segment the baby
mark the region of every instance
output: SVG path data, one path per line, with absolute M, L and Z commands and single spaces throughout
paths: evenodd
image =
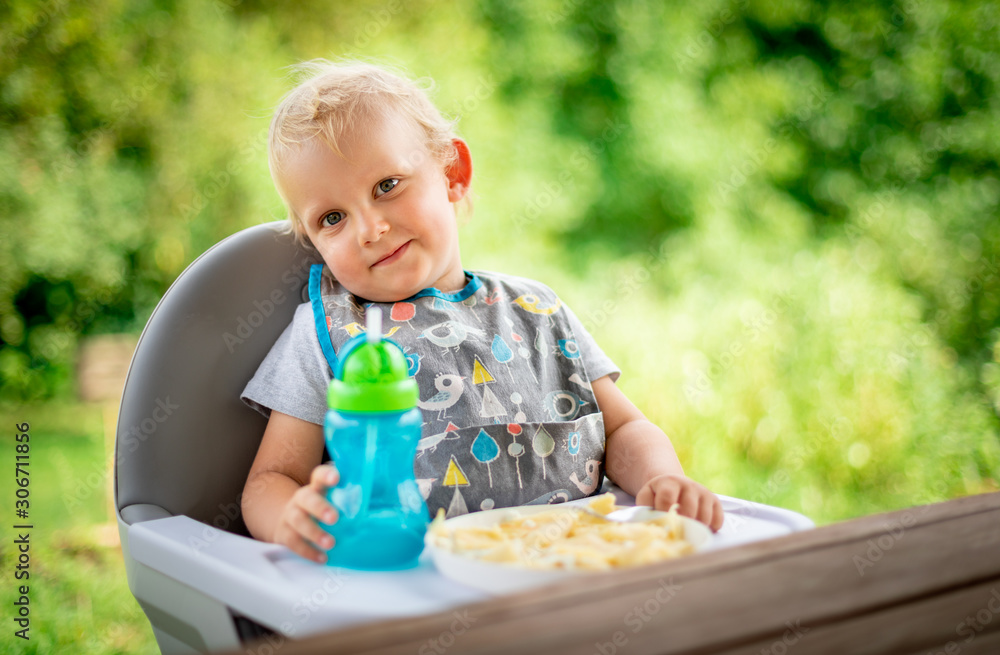
M 707 488 L 686 477 L 668 437 L 636 408 L 614 383 L 620 373 L 565 304 L 545 285 L 523 278 L 462 268 L 457 226 L 457 207 L 469 198 L 473 167 L 469 147 L 415 83 L 373 65 L 313 62 L 309 79 L 290 92 L 274 114 L 269 135 L 269 166 L 276 188 L 287 206 L 292 230 L 316 250 L 324 263 L 313 267 L 309 284 L 310 300 L 301 306 L 244 391 L 243 400 L 270 418 L 241 498 L 245 523 L 256 538 L 285 545 L 305 558 L 323 563 L 334 539 L 319 524 L 333 524 L 339 516 L 324 494 L 338 479 L 335 463 L 323 464 L 326 393 L 341 345 L 363 329 L 365 308 L 375 305 L 383 309 L 386 335 L 402 347 L 419 389 L 424 422 L 415 465 L 416 477 L 432 515 L 441 507 L 451 516 L 482 509 L 566 501 L 598 493 L 605 474 L 642 504 L 665 510 L 678 503 L 680 513 L 719 529 L 724 518 L 720 502 Z

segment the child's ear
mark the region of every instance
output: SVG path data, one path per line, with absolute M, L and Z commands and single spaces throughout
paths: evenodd
M 470 150 L 466 142 L 459 138 L 453 138 L 452 143 L 456 151 L 456 159 L 445 172 L 448 183 L 448 197 L 450 202 L 457 202 L 466 196 L 470 188 L 472 176 L 472 163 Z

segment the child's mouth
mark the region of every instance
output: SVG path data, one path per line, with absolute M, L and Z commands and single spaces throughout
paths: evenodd
M 391 253 L 377 261 L 371 266 L 373 268 L 379 266 L 390 264 L 402 257 L 402 256 L 408 248 L 410 241 L 407 241 Z

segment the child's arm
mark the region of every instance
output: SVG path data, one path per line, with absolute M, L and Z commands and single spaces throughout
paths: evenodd
M 662 430 L 646 418 L 613 382 L 608 375 L 593 382 L 592 386 L 604 420 L 606 436 L 606 471 L 611 480 L 627 492 L 635 496 L 637 504 L 665 510 L 677 502 L 679 514 L 700 520 L 715 531 L 721 528 L 724 516 L 720 501 L 713 493 L 700 484 L 686 477 L 670 440 Z
M 337 520 L 336 510 L 325 498 L 325 490 L 337 482 L 338 475 L 334 466 L 320 466 L 323 450 L 323 434 L 320 426 L 273 410 L 248 477 L 241 502 L 244 520 L 251 534 L 258 539 L 285 545 L 301 556 L 320 563 L 326 561 L 325 551 L 333 546 L 332 537 L 320 528 L 316 521 L 332 524 Z

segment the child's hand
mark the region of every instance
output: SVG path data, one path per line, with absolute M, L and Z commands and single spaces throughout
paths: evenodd
M 665 474 L 653 478 L 642 487 L 636 496 L 636 504 L 652 507 L 657 510 L 667 511 L 675 503 L 679 505 L 678 514 L 695 519 L 709 526 L 714 533 L 722 527 L 724 515 L 720 500 L 704 486 L 684 476 Z
M 303 557 L 319 563 L 325 563 L 326 557 L 325 552 L 334 546 L 334 539 L 316 523 L 333 524 L 338 518 L 337 510 L 326 500 L 325 491 L 339 481 L 339 474 L 333 465 L 320 465 L 313 469 L 309 483 L 296 491 L 286 505 L 279 518 L 279 522 L 274 534 L 274 542 L 287 546 L 293 551 Z

